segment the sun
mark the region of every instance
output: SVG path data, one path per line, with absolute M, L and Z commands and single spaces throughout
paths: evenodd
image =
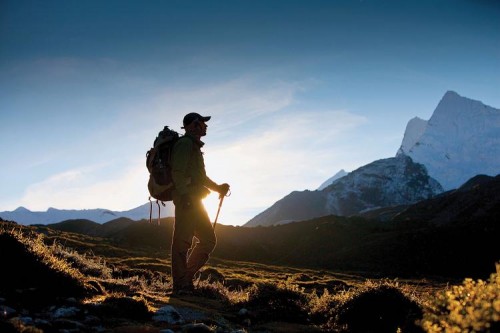
M 204 199 L 203 198 L 203 203 L 208 214 L 210 218 L 211 223 L 214 223 L 216 216 L 218 208 L 220 202 L 218 194 L 219 193 L 213 192 L 211 194 Z M 217 223 L 220 223 L 223 218 L 219 212 L 219 217 Z

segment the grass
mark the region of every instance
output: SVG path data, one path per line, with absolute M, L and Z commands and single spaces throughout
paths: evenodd
M 44 286 L 66 286 L 61 288 L 48 287 L 44 294 L 52 296 L 48 302 L 59 296 L 78 296 L 81 303 L 89 305 L 95 315 L 107 318 L 107 324 L 113 326 L 117 317 L 146 321 L 155 310 L 167 304 L 179 305 L 202 309 L 216 318 L 222 316 L 238 327 L 256 331 L 319 332 L 323 331 L 343 333 L 354 332 L 408 333 L 419 332 L 500 332 L 500 263 L 487 281 L 466 279 L 460 283 L 448 285 L 430 280 L 369 279 L 353 273 L 268 265 L 242 261 L 231 261 L 212 258 L 204 271 L 197 277 L 194 299 L 178 300 L 170 299 L 167 294 L 172 288 L 169 272 L 170 261 L 167 254 L 147 253 L 143 249 L 121 248 L 103 239 L 42 229 L 42 234 L 35 228 L 0 223 L 1 262 L 7 274 L 0 275 L 0 296 L 9 298 L 14 289 L 32 287 L 34 282 L 42 292 Z

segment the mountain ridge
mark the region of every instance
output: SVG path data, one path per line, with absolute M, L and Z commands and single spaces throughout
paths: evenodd
M 0 217 L 6 220 L 12 220 L 24 225 L 37 224 L 48 224 L 55 223 L 67 220 L 86 219 L 100 224 L 108 222 L 121 217 L 127 218 L 134 220 L 149 219 L 150 213 L 150 208 L 152 208 L 151 217 L 156 220 L 158 216 L 158 206 L 160 209 L 160 217 L 166 217 L 173 216 L 173 205 L 170 201 L 164 206 L 155 202 L 149 202 L 134 208 L 123 211 L 115 211 L 101 208 L 76 210 L 78 209 L 58 209 L 51 207 L 44 212 L 37 211 L 33 211 L 21 206 L 12 211 L 8 211 L 0 212 Z
M 409 157 L 402 155 L 396 157 L 378 160 L 361 167 L 338 179 L 321 191 L 312 191 L 292 192 L 252 219 L 243 226 L 271 225 L 287 223 L 291 221 L 305 220 L 330 214 L 344 216 L 356 215 L 365 211 L 382 207 L 409 204 L 431 197 L 444 191 L 437 181 L 428 176 L 424 166 L 413 162 Z

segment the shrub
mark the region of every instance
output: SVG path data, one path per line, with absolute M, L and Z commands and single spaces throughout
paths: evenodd
M 321 296 L 319 296 L 315 293 L 311 293 L 311 299 L 309 305 L 310 311 L 309 315 L 312 322 L 317 324 L 324 325 L 334 314 L 333 310 L 342 297 L 346 292 L 342 292 L 335 294 L 331 294 L 328 289 L 325 288 Z
M 130 320 L 144 321 L 150 319 L 151 315 L 148 309 L 148 305 L 146 299 L 135 297 L 129 297 L 118 294 L 108 296 L 102 303 L 91 304 L 88 306 L 88 310 L 97 316 L 109 319 L 112 318 L 126 318 Z
M 420 301 L 407 287 L 396 282 L 387 281 L 377 282 L 368 281 L 363 285 L 331 294 L 326 288 L 321 296 L 313 296 L 310 303 L 310 319 L 327 331 L 342 332 L 356 332 L 389 333 L 402 332 L 407 333 L 423 331 L 416 322 L 423 317 Z
M 338 326 L 342 327 L 346 327 L 348 332 L 374 332 L 387 333 L 391 332 L 395 333 L 398 329 L 404 332 L 421 332 L 421 329 L 416 325 L 416 321 L 422 317 L 422 311 L 418 303 L 413 300 L 403 293 L 401 289 L 396 286 L 381 284 L 381 285 L 362 290 L 353 297 L 345 302 L 341 303 L 337 309 L 337 315 L 335 319 Z
M 255 313 L 257 319 L 261 320 L 270 319 L 281 321 L 294 322 L 303 322 L 307 321 L 309 305 L 309 300 L 306 294 L 296 286 L 287 282 L 277 284 L 269 283 L 263 283 L 255 284 L 248 289 L 248 300 L 245 305 Z
M 500 263 L 496 263 L 496 273 L 492 273 L 488 281 L 478 280 L 474 280 L 469 278 L 465 279 L 461 285 L 453 286 L 447 290 L 439 292 L 431 302 L 424 314 L 422 322 L 422 326 L 428 333 L 438 333 L 443 332 L 447 333 L 458 332 L 500 332 Z

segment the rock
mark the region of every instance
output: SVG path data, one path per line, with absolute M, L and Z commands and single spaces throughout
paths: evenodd
M 193 324 L 188 324 L 182 327 L 182 332 L 185 333 L 212 333 L 214 332 L 210 327 L 203 323 L 191 323 Z
M 52 317 L 56 319 L 59 318 L 68 318 L 76 316 L 80 311 L 81 310 L 75 307 L 62 307 L 57 309 L 56 309 L 52 315 Z
M 156 311 L 152 318 L 154 320 L 152 321 L 165 322 L 172 325 L 180 324 L 183 324 L 185 321 L 178 311 L 173 307 L 169 305 L 166 305 Z

